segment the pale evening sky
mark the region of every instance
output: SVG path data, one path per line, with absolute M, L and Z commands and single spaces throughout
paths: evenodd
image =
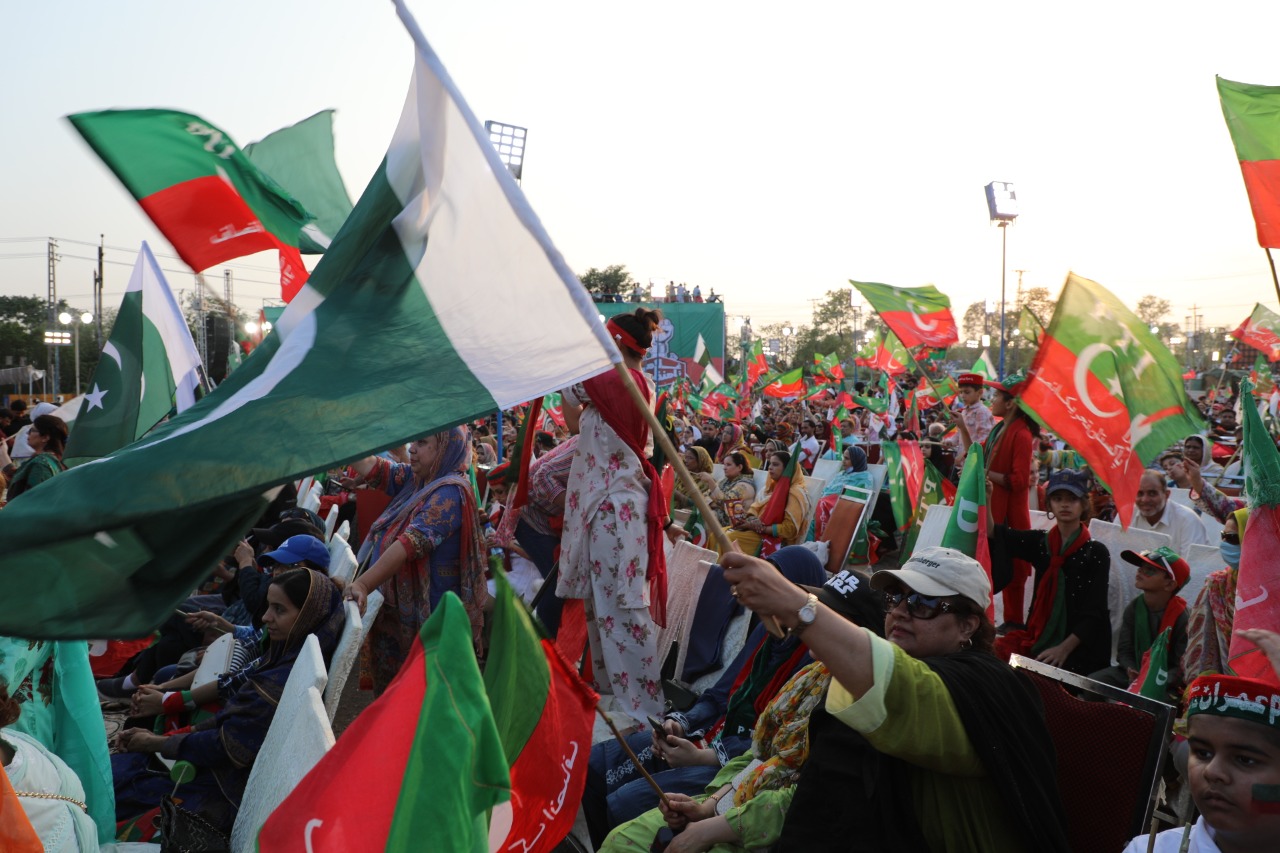
M 673 279 L 723 294 L 730 316 L 749 314 L 755 323 L 808 320 L 811 300 L 853 278 L 910 286 L 933 282 L 951 297 L 958 317 L 972 300 L 999 297 L 1000 237 L 988 220 L 982 189 L 991 179 L 1015 182 L 1023 215 L 1009 233 L 1009 298 L 1022 268 L 1025 285 L 1059 289 L 1068 268 L 1101 282 L 1131 305 L 1148 292 L 1170 299 L 1174 323 L 1201 305 L 1206 326 L 1236 325 L 1256 301 L 1277 305 L 1217 98 L 1213 76 L 1279 85 L 1278 4 L 997 3 L 677 2 L 410 2 L 410 7 L 477 115 L 530 128 L 523 189 L 574 270 L 623 262 L 640 281 Z M 77 307 L 89 307 L 92 246 L 104 232 L 108 251 L 107 304 L 117 304 L 141 239 L 163 255 L 173 252 L 116 180 L 61 119 L 67 113 L 112 107 L 171 107 L 202 115 L 245 144 L 324 108 L 336 108 L 337 161 L 354 199 L 380 160 L 400 112 L 412 63 L 412 43 L 385 0 L 226 0 L 218 4 L 140 0 L 111 4 L 76 2 L 10 5 L 0 32 L 1 133 L 0 294 L 45 294 L 44 245 L 12 238 L 62 237 L 58 292 Z M 277 294 L 272 254 L 232 263 L 239 304 L 250 309 Z M 191 274 L 169 273 L 174 290 L 191 289 Z

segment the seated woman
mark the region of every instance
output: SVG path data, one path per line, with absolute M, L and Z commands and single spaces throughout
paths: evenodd
M 845 486 L 851 486 L 871 490 L 874 484 L 874 479 L 868 469 L 865 451 L 855 445 L 847 445 L 842 450 L 842 470 L 831 478 L 826 485 L 815 509 L 814 519 L 810 527 L 813 539 L 820 539 Z
M 704 447 L 695 446 L 683 452 L 683 461 L 704 496 L 708 496 L 714 487 L 713 464 L 710 454 Z M 679 509 L 694 507 L 694 501 L 684 483 L 682 478 L 676 477 L 672 499 L 673 507 Z
M 151 753 L 192 763 L 198 769 L 195 779 L 180 786 L 177 797 L 183 809 L 196 813 L 224 832 L 230 831 L 254 762 L 266 736 L 293 665 L 309 633 L 316 635 L 327 665 L 346 622 L 339 586 L 324 574 L 311 569 L 297 569 L 275 575 L 268 590 L 268 606 L 262 620 L 268 634 L 263 655 L 204 688 L 161 695 L 158 710 L 176 713 L 220 698 L 223 707 L 212 719 L 202 722 L 189 731 L 160 735 L 138 728 L 127 729 L 119 736 L 126 753 L 112 756 L 112 770 L 115 783 L 117 820 L 126 824 L 157 810 L 162 797 L 170 795 L 174 786 L 165 767 L 156 761 Z
M 1047 487 L 1049 513 L 1056 525 L 1048 531 L 1018 530 L 994 523 L 988 515 L 988 532 L 992 558 L 992 571 L 998 587 L 1014 576 L 1011 561 L 1016 557 L 1030 562 L 1035 569 L 1035 584 L 1028 627 L 1010 632 L 996 642 L 997 653 L 1006 661 L 1011 654 L 1029 655 L 1050 665 L 1086 675 L 1111 665 L 1111 625 L 1107 601 L 1111 558 L 1105 545 L 1092 539 L 1087 525 L 1088 513 L 1089 475 L 1084 471 L 1061 470 L 1054 473 Z
M 748 749 L 757 714 L 797 670 L 810 662 L 806 647 L 797 639 L 772 637 L 763 626 L 755 627 L 736 659 L 725 668 L 722 677 L 684 712 L 667 712 L 663 726 L 666 736 L 661 741 L 648 727 L 628 736 L 628 745 L 665 791 L 693 793 L 701 790 L 727 761 Z M 657 805 L 657 798 L 617 740 L 607 740 L 592 747 L 582 805 L 594 844 L 598 847 L 610 829 Z M 823 566 L 813 553 L 803 548 L 789 548 L 778 552 L 768 561 L 792 583 L 818 587 L 827 579 Z
M 21 463 L 8 485 L 8 501 L 14 499 L 66 469 L 62 458 L 69 432 L 64 421 L 50 414 L 42 414 L 33 421 L 27 434 L 27 442 L 34 454 Z
M 737 553 L 724 555 L 725 578 L 735 585 L 739 600 L 758 614 L 776 616 L 784 628 L 798 633 L 833 676 L 824 702 L 811 713 L 807 730 L 810 749 L 774 849 L 782 853 L 853 849 L 897 851 L 1068 851 L 1064 813 L 1056 786 L 1055 753 L 1035 687 L 992 654 L 994 627 L 985 614 L 992 596 L 986 572 L 978 562 L 954 549 L 923 548 L 896 570 L 875 572 L 870 585 L 886 593 L 885 639 L 839 618 L 813 596 L 779 579 L 763 561 Z M 708 844 L 722 839 L 723 828 L 698 840 Z
M 730 528 L 744 519 L 756 493 L 752 469 L 749 457 L 744 453 L 735 451 L 726 456 L 723 462 L 724 478 L 716 483 L 712 474 L 704 475 L 700 478 L 711 486 L 708 494 L 710 505 L 723 527 Z
M 795 466 L 786 500 L 785 509 L 777 520 L 763 518 L 791 456 L 787 451 L 775 451 L 770 456 L 765 490 L 750 507 L 745 518 L 729 532 L 730 540 L 737 543 L 741 552 L 765 557 L 787 545 L 799 544 L 805 531 L 800 528 L 808 514 L 809 502 L 805 485 L 805 477 L 799 466 Z
M 32 736 L 7 728 L 20 718 L 22 708 L 16 698 L 11 697 L 7 683 L 0 682 L 0 761 L 27 818 L 48 853 L 96 853 L 99 849 L 97 828 L 88 813 L 85 791 L 78 777 L 63 761 Z M 0 842 L 14 843 L 15 839 L 6 831 L 10 826 L 0 827 Z

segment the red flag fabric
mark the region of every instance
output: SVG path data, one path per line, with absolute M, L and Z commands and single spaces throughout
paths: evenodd
M 790 450 L 790 458 L 774 488 L 769 501 L 761 513 L 760 520 L 763 524 L 768 525 L 780 523 L 784 518 L 791 486 L 801 454 L 800 442 L 798 440 Z
M 1259 350 L 1271 363 L 1280 360 L 1280 316 L 1261 304 L 1256 303 L 1251 315 L 1243 321 L 1239 327 L 1232 331 L 1231 335 L 1240 341 Z M 1195 379 L 1194 372 L 1193 373 L 1185 378 Z

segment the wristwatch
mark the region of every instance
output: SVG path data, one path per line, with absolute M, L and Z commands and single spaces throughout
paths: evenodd
M 819 601 L 818 597 L 812 593 L 808 593 L 806 603 L 796 611 L 798 621 L 796 625 L 788 630 L 788 636 L 797 635 L 814 622 L 816 618 Z

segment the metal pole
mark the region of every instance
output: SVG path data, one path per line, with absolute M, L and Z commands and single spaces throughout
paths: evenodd
M 1006 343 L 1005 339 L 1006 313 L 1005 301 L 1006 281 L 1007 221 L 1002 221 L 999 226 L 1002 232 L 1001 290 L 1000 340 L 999 363 L 999 374 L 1002 382 L 1005 377 L 1005 355 Z
M 73 397 L 80 395 L 80 364 L 79 349 L 80 327 L 78 318 L 73 318 L 71 327 L 73 331 L 73 355 L 75 363 L 75 385 Z
M 103 307 L 104 265 L 104 235 L 100 234 L 100 245 L 98 249 L 98 267 L 95 280 L 95 304 L 96 346 L 100 353 L 103 345 L 103 327 L 102 323 Z

